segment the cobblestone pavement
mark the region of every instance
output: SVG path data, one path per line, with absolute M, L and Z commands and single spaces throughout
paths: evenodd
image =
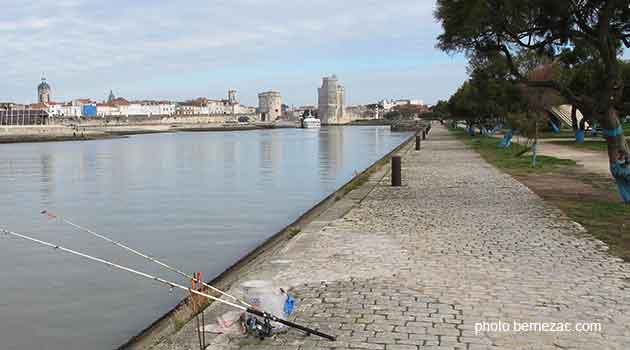
M 338 336 L 336 343 L 305 336 L 292 330 L 263 341 L 251 338 L 215 337 L 210 349 L 330 349 L 335 348 L 401 350 L 425 348 L 442 349 L 630 349 L 630 266 L 607 253 L 607 247 L 590 236 L 556 209 L 548 206 L 525 186 L 491 166 L 440 127 L 435 127 L 419 153 L 411 149 L 412 145 L 403 150 L 403 188 L 388 187 L 390 177 L 378 174 L 359 192 L 362 198 L 346 214 L 330 220 L 324 215 L 289 242 L 273 259 L 253 269 L 244 279 L 273 278 L 278 285 L 287 286 L 299 298 L 295 320 Z M 500 321 L 513 328 L 515 322 L 600 322 L 602 330 L 593 332 L 508 332 L 476 331 L 475 324 Z M 198 349 L 191 324 L 160 345 L 157 349 Z M 222 311 L 215 307 L 205 316 Z

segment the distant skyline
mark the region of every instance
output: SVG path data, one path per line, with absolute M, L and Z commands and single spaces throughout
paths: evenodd
M 36 88 L 43 72 L 52 87 L 52 100 L 59 101 L 81 98 L 106 99 L 110 91 L 129 99 L 160 99 L 181 100 L 204 96 L 212 98 L 227 97 L 227 89 L 236 89 L 241 104 L 256 105 L 258 92 L 274 89 L 281 92 L 285 103 L 292 105 L 315 104 L 322 76 L 336 74 L 345 86 L 348 104 L 370 103 L 382 98 L 416 98 L 430 104 L 450 96 L 466 78 L 466 58 L 460 55 L 450 56 L 436 49 L 434 41 L 442 28 L 433 18 L 435 2 L 431 0 L 351 0 L 339 1 L 323 0 L 315 2 L 276 0 L 189 1 L 185 4 L 162 0 L 111 1 L 75 0 L 40 1 L 26 0 L 5 4 L 0 14 L 0 39 L 3 43 L 0 58 L 0 100 L 27 103 L 36 102 Z

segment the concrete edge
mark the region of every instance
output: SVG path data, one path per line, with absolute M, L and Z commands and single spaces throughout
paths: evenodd
M 302 228 L 314 221 L 325 211 L 342 198 L 350 193 L 356 186 L 360 187 L 367 177 L 384 166 L 393 155 L 399 152 L 415 139 L 415 133 L 406 139 L 398 146 L 375 162 L 362 172 L 354 177 L 334 192 L 322 200 L 280 231 L 273 235 L 252 251 L 240 259 L 234 264 L 209 282 L 209 284 L 223 290 L 227 290 L 244 270 L 250 264 L 273 253 L 285 243 L 292 239 Z M 118 348 L 118 350 L 143 350 L 148 349 L 166 337 L 176 332 L 196 315 L 193 311 L 190 296 L 178 303 L 175 307 Z M 383 180 L 381 176 L 377 183 Z

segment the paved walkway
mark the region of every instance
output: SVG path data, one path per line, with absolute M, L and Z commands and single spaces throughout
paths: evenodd
M 230 339 L 224 336 L 215 337 L 212 349 L 320 349 L 341 348 L 399 350 L 427 348 L 440 349 L 630 349 L 630 266 L 609 255 L 604 244 L 591 238 L 559 211 L 548 206 L 525 186 L 491 166 L 440 127 L 435 127 L 419 153 L 409 147 L 403 151 L 403 188 L 392 188 L 385 173 L 376 174 L 369 183 L 340 201 L 340 207 L 354 202 L 349 210 L 334 209 L 309 226 L 270 260 L 251 271 L 249 278 L 272 278 L 280 285 L 289 286 L 298 299 L 297 321 L 337 335 L 339 341 L 331 342 L 291 331 L 261 342 L 255 339 Z M 600 322 L 603 330 L 595 332 L 513 332 L 513 322 L 571 322 Z M 198 349 L 191 324 L 163 343 L 158 349 Z M 500 322 L 512 329 L 504 332 L 476 331 L 481 322 Z M 220 310 L 211 308 L 205 319 Z

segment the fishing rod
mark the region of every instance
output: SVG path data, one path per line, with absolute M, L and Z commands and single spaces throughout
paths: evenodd
M 263 318 L 266 320 L 283 324 L 289 327 L 297 329 L 309 335 L 315 335 L 335 342 L 336 337 L 332 336 L 310 328 L 285 320 L 274 315 L 254 308 L 233 303 L 219 298 L 170 281 L 164 279 L 156 276 L 121 265 L 96 257 L 51 243 L 26 235 L 0 228 L 0 232 L 32 242 L 74 255 L 78 256 L 91 261 L 101 263 L 116 269 L 122 270 L 141 277 L 158 282 L 171 288 L 175 288 L 187 291 L 192 294 L 195 294 L 209 299 L 238 309 Z
M 247 307 L 253 308 L 254 306 L 211 285 L 206 283 L 195 276 L 167 264 L 147 254 L 143 253 L 124 244 L 119 241 L 116 241 L 110 238 L 95 232 L 85 227 L 79 225 L 59 215 L 57 215 L 46 210 L 44 210 L 40 213 L 46 215 L 52 219 L 57 219 L 82 231 L 111 243 L 134 254 L 157 264 L 169 270 L 203 285 L 208 288 L 235 301 L 240 303 Z

